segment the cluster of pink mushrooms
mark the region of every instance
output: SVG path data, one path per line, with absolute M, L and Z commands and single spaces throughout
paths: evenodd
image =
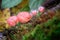
M 12 16 L 7 19 L 7 22 L 9 26 L 15 26 L 18 22 L 22 23 L 26 23 L 26 22 L 30 21 L 33 16 L 37 16 L 35 15 L 39 12 L 43 13 L 41 12 L 44 12 L 45 8 L 41 6 L 41 7 L 38 8 L 38 10 L 33 10 L 30 12 L 25 11 L 23 12 L 19 12 L 16 16 Z

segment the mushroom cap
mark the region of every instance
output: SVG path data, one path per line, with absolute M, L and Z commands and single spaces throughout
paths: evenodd
M 31 14 L 30 16 L 29 12 L 19 12 L 17 16 L 18 19 L 20 23 L 24 23 L 28 22 L 31 18 Z

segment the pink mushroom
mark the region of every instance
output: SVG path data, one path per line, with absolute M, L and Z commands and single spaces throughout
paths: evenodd
M 38 12 L 37 10 L 32 10 L 30 14 L 32 15 L 30 16 L 36 16 Z
M 41 6 L 38 8 L 39 12 L 43 13 L 45 10 L 46 9 L 42 6 Z
M 11 16 L 11 17 L 7 19 L 7 22 L 9 26 L 15 26 L 18 22 L 18 20 L 16 16 Z
M 30 16 L 29 12 L 19 12 L 17 16 L 18 19 L 20 23 L 24 23 L 28 22 L 31 18 L 31 14 Z

